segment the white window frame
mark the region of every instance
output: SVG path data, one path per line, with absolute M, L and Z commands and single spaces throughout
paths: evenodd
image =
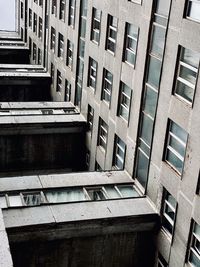
M 112 53 L 113 54 L 115 54 L 116 48 L 117 37 L 118 25 L 118 19 L 115 17 L 109 14 L 108 13 L 107 31 L 106 46 L 106 50 Z M 114 51 L 110 49 L 108 44 L 109 42 L 113 44 L 114 50 Z M 116 37 L 115 39 L 110 36 L 112 36 L 111 32 L 113 31 L 115 33 Z M 117 26 L 113 26 L 113 20 L 116 20 Z
M 95 8 L 93 8 L 92 19 L 92 24 L 91 28 L 92 26 L 91 33 L 91 40 L 98 45 L 99 45 L 100 39 L 101 23 L 101 18 L 102 12 Z M 100 12 L 100 18 L 97 17 L 97 12 Z M 99 27 L 96 27 L 96 25 L 99 25 Z
M 170 120 L 169 125 L 167 140 L 167 144 L 165 154 L 165 160 L 173 169 L 177 171 L 179 175 L 181 175 L 183 171 L 184 165 L 185 156 L 187 144 L 187 139 L 185 143 L 183 140 L 182 140 L 171 131 L 173 123 L 177 125 L 184 131 L 186 131 L 179 126 L 179 125 L 174 122 Z M 169 151 L 177 157 L 183 164 L 182 171 L 180 172 L 167 158 L 167 152 Z M 173 138 L 184 148 L 184 155 L 182 155 L 177 151 L 170 145 L 170 139 Z
M 105 103 L 110 104 L 111 100 L 112 91 L 113 79 L 113 74 L 111 72 L 104 68 L 103 71 L 103 75 L 102 92 L 102 99 Z M 111 80 L 109 79 L 109 75 L 111 76 Z M 106 95 L 108 96 L 108 101 L 106 96 Z
M 97 61 L 94 60 L 94 59 L 90 57 L 89 60 L 89 71 L 88 75 L 89 73 L 88 80 L 88 86 L 92 88 L 94 90 L 96 89 L 97 77 L 97 73 L 98 65 Z
M 99 121 L 99 125 L 98 140 L 98 146 L 100 146 L 105 152 L 107 147 L 108 129 L 108 125 L 104 122 L 104 120 L 100 118 Z

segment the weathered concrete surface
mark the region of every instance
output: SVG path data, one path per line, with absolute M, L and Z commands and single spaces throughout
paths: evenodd
M 0 267 L 12 267 L 13 265 L 11 256 L 10 249 L 8 241 L 7 232 L 6 234 L 5 226 L 3 220 L 2 210 L 0 208 Z
M 2 193 L 10 191 L 35 190 L 40 189 L 61 188 L 87 186 L 93 186 L 115 184 L 128 184 L 133 183 L 131 176 L 125 171 L 110 171 L 112 172 L 106 171 L 108 172 L 91 172 L 69 173 L 55 174 L 35 175 L 27 176 L 29 175 L 24 175 L 8 177 L 0 177 L 0 192 Z
M 4 219 L 9 238 L 14 264 L 17 267 L 41 266 L 42 267 L 52 266 L 61 267 L 83 267 L 87 266 L 94 267 L 98 266 L 107 267 L 140 267 L 152 267 L 154 263 L 154 255 L 155 249 L 154 242 L 158 221 L 158 216 L 148 200 L 145 198 L 139 198 L 135 199 L 126 199 L 94 202 L 53 205 L 28 208 L 6 209 L 3 211 Z

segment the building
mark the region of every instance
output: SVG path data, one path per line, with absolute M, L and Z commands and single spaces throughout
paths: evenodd
M 31 64 L 40 64 L 52 76 L 51 93 L 53 101 L 64 101 L 73 103 L 88 123 L 86 138 L 86 164 L 89 171 L 107 171 L 107 176 L 121 174 L 120 179 L 112 182 L 112 186 L 122 183 L 131 183 L 125 179 L 131 179 L 135 190 L 146 202 L 140 205 L 143 212 L 140 216 L 144 219 L 145 212 L 154 216 L 148 219 L 155 223 L 150 231 L 156 238 L 155 244 L 151 235 L 149 246 L 145 249 L 144 244 L 149 238 L 145 236 L 145 241 L 134 250 L 129 250 L 126 263 L 124 253 L 120 260 L 112 250 L 114 259 L 112 263 L 107 262 L 107 258 L 102 256 L 102 248 L 97 250 L 104 260 L 99 263 L 83 262 L 70 264 L 77 266 L 134 266 L 141 267 L 150 266 L 165 267 L 200 266 L 200 198 L 199 194 L 200 164 L 200 122 L 199 118 L 200 84 L 199 73 L 200 51 L 200 1 L 196 0 L 111 0 L 53 1 L 19 0 L 18 4 L 19 16 L 19 25 L 21 40 L 29 47 Z M 5 224 L 10 225 L 16 230 L 20 225 L 10 219 L 18 215 L 18 208 L 14 211 L 6 206 L 3 210 Z M 13 249 L 16 266 L 22 265 L 18 258 L 33 230 L 28 227 L 29 231 L 21 235 L 25 243 Z M 100 174 L 95 172 L 93 181 L 86 186 L 87 182 L 78 185 L 84 187 L 98 185 L 98 192 L 102 192 L 100 185 L 105 187 L 108 181 L 95 181 Z M 8 227 L 7 231 L 11 246 L 21 238 L 19 234 Z M 15 190 L 5 177 L 1 179 L 4 186 L 3 194 Z M 124 244 L 119 237 L 116 242 L 122 242 L 119 250 L 133 245 L 126 235 Z M 139 215 L 134 209 L 126 213 L 121 213 L 122 217 Z M 106 202 L 102 201 L 93 203 L 95 211 Z M 160 227 L 158 232 L 152 230 L 158 226 L 156 214 L 160 214 Z M 45 192 L 51 185 L 47 177 L 45 186 L 40 182 Z M 77 245 L 79 252 L 73 256 L 84 255 L 85 251 Z M 24 208 L 24 223 L 30 214 Z M 148 258 L 147 263 L 137 251 L 141 251 Z M 45 242 L 41 249 L 48 259 Z M 136 262 L 131 261 L 131 252 L 137 257 Z M 131 205 L 122 198 L 121 206 Z M 111 225 L 117 231 L 118 220 Z M 89 250 L 86 244 L 87 238 L 80 241 Z M 96 247 L 100 240 L 96 239 L 92 246 Z M 99 217 L 106 219 L 103 210 Z M 75 182 L 64 187 L 77 186 Z M 40 233 L 51 234 L 39 228 Z M 124 228 L 129 232 L 131 223 Z M 29 181 L 32 186 L 31 178 L 21 177 Z M 105 232 L 111 234 L 106 224 Z M 87 219 L 94 219 L 92 212 Z M 118 205 L 116 201 L 111 200 L 112 205 Z M 17 190 L 24 190 L 23 181 L 21 187 Z M 69 248 L 68 244 L 58 246 Z M 154 214 L 148 205 L 153 206 Z M 97 228 L 97 232 L 93 232 L 96 237 L 99 233 Z M 26 183 L 26 189 L 39 187 L 29 187 Z M 140 232 L 149 227 L 145 228 L 136 230 Z M 152 245 L 154 251 L 148 251 Z M 51 215 L 59 214 L 56 210 Z M 17 175 L 12 179 L 19 180 Z M 132 226 L 138 223 L 134 220 Z

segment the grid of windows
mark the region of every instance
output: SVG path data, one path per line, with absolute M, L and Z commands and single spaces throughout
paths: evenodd
M 69 14 L 68 25 L 73 26 L 74 28 L 75 22 L 75 15 L 76 1 L 74 0 L 70 0 L 69 3 Z
M 107 50 L 113 52 L 111 53 L 115 53 L 116 47 L 117 32 L 118 24 L 118 19 L 116 17 L 109 15 L 108 14 L 107 31 L 106 48 Z
M 65 80 L 65 101 L 70 102 L 71 100 L 71 83 L 67 80 Z
M 131 65 L 135 65 L 136 57 L 136 53 L 138 38 L 139 28 L 129 23 L 126 23 L 125 39 L 124 50 L 124 61 L 130 63 Z
M 126 145 L 116 134 L 115 137 L 114 148 L 113 163 L 113 167 L 119 170 L 123 170 L 124 168 L 125 157 L 126 149 Z
M 56 33 L 55 29 L 52 27 L 51 28 L 51 46 L 50 44 L 51 50 L 53 50 L 54 53 L 55 51 L 55 47 Z
M 169 124 L 167 139 L 167 145 L 165 151 L 165 161 L 169 164 L 180 174 L 182 174 L 184 164 L 184 160 L 186 148 L 188 133 L 178 125 L 172 121 L 170 121 Z
M 101 11 L 95 8 L 93 8 L 92 19 L 92 23 L 91 36 L 91 40 L 96 43 L 99 44 L 100 38 L 100 34 L 101 18 Z
M 189 0 L 186 2 L 187 4 L 186 17 L 195 21 L 200 22 L 200 1 L 198 0 Z
M 200 265 L 200 225 L 198 224 L 194 221 L 192 221 L 192 228 L 190 241 L 188 257 L 188 261 L 192 267 L 199 267 Z
M 62 60 L 64 57 L 64 38 L 62 34 L 60 33 L 59 32 L 58 45 L 58 58 L 59 56 Z
M 99 124 L 98 139 L 98 146 L 99 146 L 105 151 L 107 146 L 108 130 L 108 126 L 104 121 L 104 120 L 100 118 L 99 120 Z
M 103 75 L 102 90 L 102 100 L 103 100 L 107 103 L 109 104 L 111 100 L 112 87 L 113 81 L 113 77 L 112 72 L 111 74 L 108 70 L 104 69 L 103 71 Z
M 120 91 L 118 105 L 118 115 L 127 121 L 129 120 L 130 109 L 131 105 L 132 91 L 127 85 L 122 82 L 120 84 Z
M 98 64 L 94 59 L 90 58 L 89 59 L 89 64 L 88 79 L 88 86 L 94 89 L 96 88 L 97 76 L 97 70 Z
M 173 235 L 174 227 L 175 223 L 176 213 L 177 203 L 175 199 L 168 191 L 164 189 L 163 192 L 163 198 L 162 215 L 162 219 L 161 217 L 162 223 L 162 227 L 171 235 Z
M 88 113 L 87 120 L 89 128 L 89 130 L 92 134 L 93 125 L 94 115 L 94 110 L 89 104 L 88 106 Z
M 65 1 L 67 0 L 60 0 L 60 6 L 59 19 L 65 21 Z
M 57 92 L 61 92 L 62 90 L 62 76 L 60 71 L 58 69 L 57 72 L 57 81 L 56 90 Z
M 175 94 L 177 95 L 188 102 L 192 103 L 193 102 L 196 84 L 200 58 L 200 54 L 191 50 L 181 47 L 180 52 L 180 56 L 178 70 L 176 83 Z
M 67 40 L 67 54 L 66 65 L 72 69 L 73 65 L 73 51 L 74 47 L 73 43 L 69 40 Z

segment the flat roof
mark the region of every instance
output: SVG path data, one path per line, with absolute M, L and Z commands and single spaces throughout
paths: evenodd
M 70 173 L 54 174 L 22 176 L 6 177 L 0 177 L 0 193 L 10 192 L 13 191 L 42 189 L 55 188 L 71 187 L 90 186 L 96 186 L 101 185 L 133 183 L 134 182 L 130 175 L 125 171 L 105 171 L 101 172 L 90 172 Z

